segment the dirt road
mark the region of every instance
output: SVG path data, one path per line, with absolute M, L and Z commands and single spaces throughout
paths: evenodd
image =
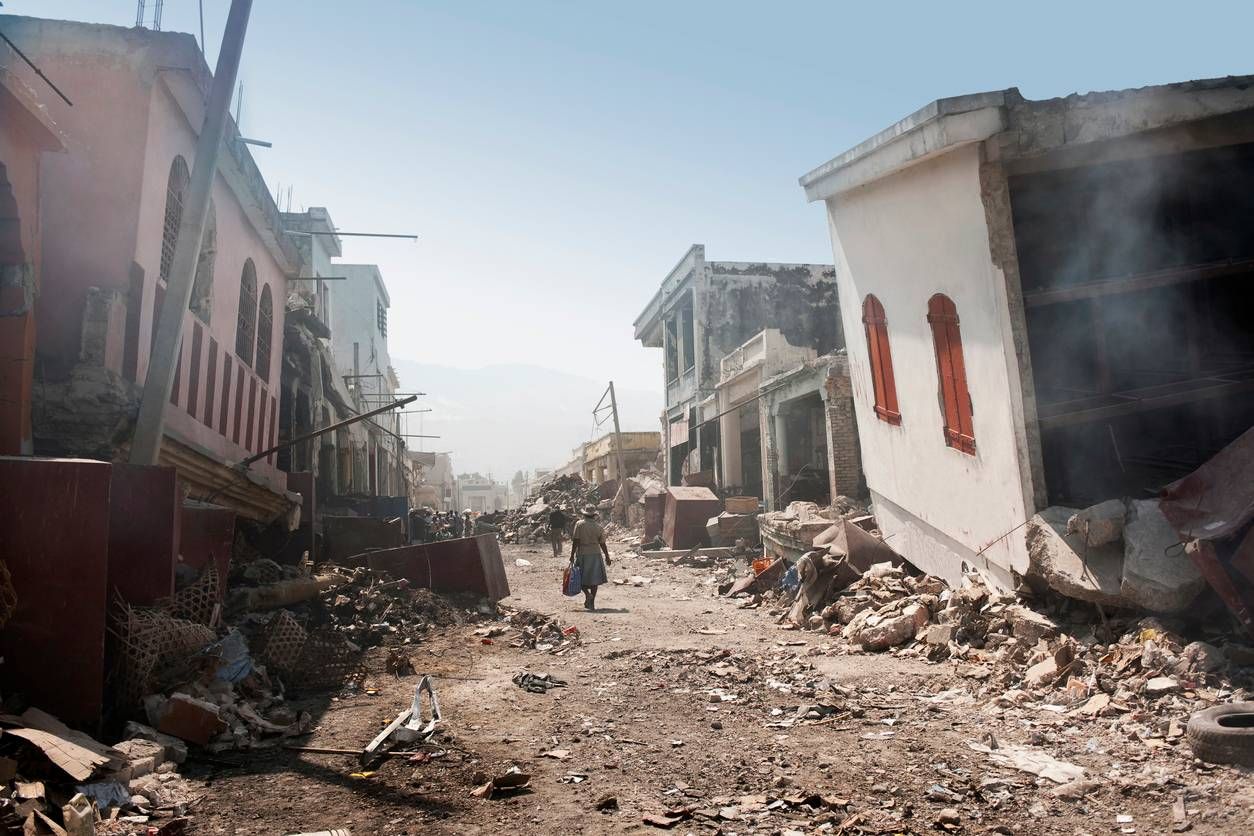
M 1189 767 L 1187 744 L 1146 747 L 1046 710 L 1030 715 L 988 709 L 965 695 L 962 669 L 893 655 L 847 655 L 826 635 L 782 629 L 768 612 L 716 597 L 710 570 L 661 565 L 654 559 L 616 553 L 611 578 L 644 576 L 648 584 L 603 587 L 595 614 L 558 592 L 561 564 L 543 547 L 506 547 L 505 556 L 513 596 L 503 604 L 554 614 L 579 630 L 583 642 L 561 656 L 510 645 L 512 632 L 486 643 L 473 632 L 491 622 L 452 628 L 413 650 L 415 667 L 436 675 L 448 736 L 445 756 L 420 764 L 394 759 L 361 776 L 353 758 L 275 751 L 236 753 L 183 771 L 204 784 L 205 797 L 193 809 L 192 833 L 279 834 L 340 828 L 363 834 L 656 832 L 643 817 L 683 808 L 675 833 L 883 832 L 1046 833 L 1171 833 L 1182 796 L 1188 827 L 1198 833 L 1248 832 L 1254 822 L 1248 778 L 1231 769 Z M 374 653 L 365 692 L 321 703 L 320 725 L 304 745 L 358 749 L 410 701 L 416 680 L 382 673 L 382 652 Z M 1087 770 L 1092 783 L 1077 801 L 1055 797 L 1056 782 L 994 763 L 969 744 L 1031 745 Z M 470 796 L 476 782 L 513 766 L 532 776 L 530 791 L 497 800 Z M 541 695 L 523 691 L 510 680 L 520 671 L 554 674 L 569 684 Z M 616 803 L 600 813 L 596 803 L 612 795 Z

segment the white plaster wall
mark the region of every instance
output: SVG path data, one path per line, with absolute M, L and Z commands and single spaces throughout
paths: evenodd
M 386 303 L 375 284 L 374 277 L 379 273 L 374 265 L 337 264 L 331 266 L 332 274 L 346 276 L 346 281 L 328 282 L 331 287 L 332 331 L 331 345 L 336 364 L 343 374 L 353 375 L 354 361 L 353 343 L 359 344 L 360 374 L 385 374 L 390 364 L 386 337 L 379 333 L 376 316 L 378 302 Z M 379 379 L 362 379 L 363 391 L 374 392 L 390 389 Z M 399 325 L 389 317 L 388 323 L 389 331 Z
M 828 200 L 829 216 L 863 463 L 882 531 L 896 549 L 924 570 L 956 581 L 964 561 L 989 570 L 1005 583 L 1008 569 L 1025 570 L 1027 557 L 1022 533 L 1003 536 L 1023 522 L 1027 513 L 1013 426 L 1022 419 L 1011 404 L 1007 317 L 995 288 L 1004 280 L 991 261 L 984 210 L 980 195 L 978 146 L 971 144 L 887 178 Z M 932 333 L 926 319 L 928 299 L 936 292 L 946 293 L 956 304 L 972 403 L 976 453 L 973 457 L 945 445 Z M 896 427 L 876 418 L 861 307 L 867 293 L 874 293 L 884 305 L 902 423 Z M 974 554 L 991 543 L 979 561 Z

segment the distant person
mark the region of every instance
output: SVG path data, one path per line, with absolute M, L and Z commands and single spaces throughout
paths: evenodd
M 453 538 L 459 538 L 462 536 L 463 528 L 463 521 L 461 517 L 454 512 L 450 512 L 450 530 Z
M 569 521 L 564 511 L 564 506 L 559 505 L 549 514 L 549 537 L 555 558 L 560 557 L 564 540 L 565 529 Z
M 469 537 L 474 535 L 474 522 L 472 518 L 472 512 L 470 509 L 466 509 L 463 513 L 463 536 Z
M 581 588 L 585 596 L 584 607 L 590 611 L 595 611 L 595 600 L 598 587 L 607 582 L 607 568 L 611 562 L 603 530 L 597 521 L 597 508 L 589 503 L 582 510 L 583 519 L 575 524 L 572 537 L 571 567 L 578 566 L 581 574 Z

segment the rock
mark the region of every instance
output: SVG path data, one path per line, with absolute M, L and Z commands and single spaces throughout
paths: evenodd
M 1084 509 L 1069 517 L 1066 526 L 1066 533 L 1080 536 L 1090 547 L 1104 545 L 1116 542 L 1122 539 L 1127 509 L 1123 501 L 1119 499 L 1111 499 Z
M 1005 608 L 1003 615 L 1011 627 L 1012 634 L 1026 645 L 1033 646 L 1043 638 L 1050 638 L 1057 634 L 1058 630 L 1057 625 L 1046 616 L 1020 604 L 1013 604 Z
M 112 747 L 126 758 L 127 764 L 116 778 L 121 781 L 129 781 L 153 773 L 165 760 L 165 748 L 159 743 L 138 738 L 123 741 Z
M 171 735 L 163 734 L 148 726 L 132 721 L 128 721 L 123 730 L 123 737 L 129 739 L 136 738 L 160 743 L 164 750 L 164 759 L 180 765 L 186 760 L 188 754 L 187 743 Z
M 1223 652 L 1214 646 L 1202 641 L 1195 641 L 1185 646 L 1180 655 L 1180 660 L 1184 667 L 1186 672 L 1207 673 L 1217 670 L 1225 665 L 1227 661 Z
M 919 604 L 910 604 L 904 608 L 900 614 L 885 616 L 870 616 L 860 625 L 860 629 L 853 629 L 862 617 L 855 618 L 844 631 L 845 637 L 854 643 L 860 644 L 867 650 L 878 651 L 899 645 L 911 639 L 927 624 L 930 617 L 927 608 Z
M 1120 589 L 1121 593 L 1129 602 L 1152 612 L 1175 613 L 1184 611 L 1204 589 L 1205 581 L 1181 548 L 1171 548 L 1179 543 L 1179 536 L 1162 512 L 1157 500 L 1137 500 L 1132 502 L 1127 524 L 1124 530 L 1125 547 Z
M 1079 778 L 1070 782 L 1060 785 L 1049 790 L 1049 794 L 1056 798 L 1074 801 L 1080 800 L 1090 793 L 1100 788 L 1101 784 L 1097 781 L 1086 778 Z
M 1029 562 L 1025 578 L 1036 589 L 1047 587 L 1067 597 L 1113 607 L 1127 607 L 1121 593 L 1121 572 L 1124 550 L 1117 543 L 1098 546 L 1086 545 L 1082 536 L 1066 532 L 1066 522 L 1078 511 L 1064 506 L 1051 506 L 1033 517 L 1026 528 Z
M 159 731 L 199 745 L 205 745 L 225 728 L 226 724 L 220 716 L 218 706 L 192 697 L 183 693 L 174 693 L 163 706 L 157 725 Z
M 937 815 L 936 823 L 943 827 L 952 827 L 961 824 L 961 817 L 957 810 L 953 808 L 943 808 Z
M 1054 679 L 1058 676 L 1058 665 L 1053 657 L 1049 657 L 1044 660 L 1028 668 L 1024 675 L 1025 680 L 1031 685 L 1038 686 Z
M 932 624 L 928 627 L 924 635 L 924 640 L 930 645 L 946 645 L 952 640 L 954 632 L 953 625 Z
M 1145 691 L 1147 695 L 1154 696 L 1158 696 L 1173 692 L 1179 689 L 1179 684 L 1175 678 L 1166 676 L 1150 678 L 1145 684 Z

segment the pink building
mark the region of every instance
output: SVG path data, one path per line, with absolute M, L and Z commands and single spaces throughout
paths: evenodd
M 30 414 L 35 350 L 34 298 L 38 291 L 41 252 L 38 177 L 41 155 L 63 149 L 61 135 L 41 105 L 41 97 L 16 76 L 12 69 L 21 59 L 6 45 L 0 45 L 0 455 L 30 455 L 33 451 Z
M 191 35 L 0 15 L 0 27 L 73 102 L 72 108 L 49 93 L 41 96 L 51 120 L 68 136 L 65 153 L 43 155 L 37 168 L 42 238 L 41 290 L 35 307 L 37 332 L 33 420 L 34 450 L 41 455 L 124 459 L 148 365 L 155 320 L 164 289 L 212 76 Z M 192 301 L 185 318 L 180 364 L 167 413 L 161 463 L 175 467 L 192 499 L 210 497 L 252 519 L 269 520 L 287 509 L 286 480 L 272 455 L 252 465 L 246 478 L 229 467 L 276 442 L 287 276 L 299 273 L 299 256 L 281 229 L 279 213 L 249 152 L 231 124 L 219 163 Z M 29 68 L 10 62 L 8 70 L 30 89 L 47 89 Z

